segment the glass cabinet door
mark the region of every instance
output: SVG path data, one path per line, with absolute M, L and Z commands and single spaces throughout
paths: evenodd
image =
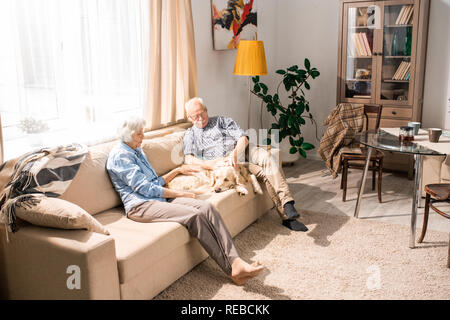
M 345 12 L 343 26 L 343 42 L 345 45 L 342 62 L 344 74 L 341 87 L 341 96 L 348 101 L 373 102 L 375 98 L 373 75 L 376 71 L 376 66 L 374 56 L 374 47 L 376 46 L 375 35 L 376 23 L 381 24 L 375 20 L 378 16 L 379 7 L 375 6 L 373 2 L 360 2 L 362 3 L 347 4 L 344 8 Z
M 378 97 L 380 103 L 394 103 L 397 105 L 408 105 L 412 99 L 412 87 L 409 83 L 413 83 L 414 70 L 414 58 L 413 37 L 415 33 L 414 27 L 415 15 L 414 1 L 397 0 L 399 1 L 384 2 L 383 9 L 383 47 L 381 63 L 379 65 L 379 90 Z

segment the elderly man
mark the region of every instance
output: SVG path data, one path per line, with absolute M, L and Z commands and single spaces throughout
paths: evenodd
M 242 129 L 230 118 L 219 116 L 210 118 L 207 113 L 207 109 L 201 98 L 195 97 L 187 102 L 185 105 L 187 115 L 193 126 L 186 131 L 183 141 L 184 147 L 185 163 L 198 165 L 203 168 L 213 170 L 215 167 L 223 165 L 237 165 L 238 159 L 242 159 L 249 142 L 248 138 Z M 307 227 L 302 223 L 296 220 L 300 216 L 294 206 L 294 200 L 291 195 L 288 186 L 281 169 L 277 167 L 277 163 L 271 158 L 269 153 L 264 148 L 252 148 L 249 156 L 250 160 L 249 169 L 260 181 L 264 182 L 270 195 L 272 200 L 276 206 L 284 226 L 295 231 L 308 231 Z

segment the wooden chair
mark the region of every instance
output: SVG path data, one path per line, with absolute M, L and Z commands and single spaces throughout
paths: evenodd
M 445 213 L 439 209 L 432 204 L 439 202 L 450 202 L 450 184 L 429 184 L 425 186 L 426 197 L 423 226 L 422 229 L 422 233 L 418 242 L 422 243 L 426 233 L 427 226 L 429 213 L 429 209 L 431 208 L 437 213 L 445 218 L 450 219 L 450 214 Z M 449 236 L 449 245 L 447 261 L 447 267 L 450 268 L 450 234 Z M 434 199 L 430 198 L 433 197 Z
M 361 147 L 361 154 L 347 153 L 343 153 L 341 159 L 342 163 L 341 189 L 343 189 L 342 199 L 344 203 L 346 200 L 348 170 L 351 168 L 364 169 L 365 162 L 368 151 L 366 147 Z M 375 190 L 376 174 L 378 171 L 378 201 L 382 203 L 381 192 L 383 160 L 384 155 L 381 151 L 374 149 L 372 153 L 370 160 L 369 168 L 372 172 L 372 190 Z M 382 105 L 377 105 L 365 104 L 364 106 L 365 126 L 365 130 L 369 129 L 369 118 L 368 114 L 376 114 L 376 120 L 374 129 L 378 130 L 380 125 L 382 108 Z

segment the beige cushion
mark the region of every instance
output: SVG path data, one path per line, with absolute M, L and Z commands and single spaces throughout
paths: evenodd
M 117 140 L 112 142 L 90 147 L 87 155 L 80 167 L 74 179 L 64 194 L 60 198 L 71 202 L 79 206 L 88 212 L 93 215 L 108 209 L 118 206 L 122 204 L 119 194 L 115 190 L 111 182 L 106 169 L 106 164 L 110 150 L 119 142 Z
M 115 241 L 117 262 L 119 274 L 119 282 L 124 283 L 128 281 L 143 270 L 163 259 L 170 252 L 176 248 L 190 241 L 190 236 L 186 228 L 175 222 L 165 222 L 143 223 L 136 222 L 125 217 L 123 208 L 113 208 L 97 215 L 96 217 L 101 223 L 107 227 Z
M 15 207 L 16 216 L 21 219 L 26 221 L 34 225 L 64 229 L 86 229 L 93 232 L 109 235 L 109 233 L 107 229 L 87 212 L 78 206 L 67 201 L 56 198 L 42 196 L 38 197 L 39 201 L 29 206 L 26 201 L 20 205 Z
M 141 147 L 151 165 L 155 170 L 158 176 L 160 176 L 175 168 L 183 163 L 183 138 L 185 131 L 182 131 L 169 134 L 163 137 L 154 138 L 148 140 L 144 140 Z

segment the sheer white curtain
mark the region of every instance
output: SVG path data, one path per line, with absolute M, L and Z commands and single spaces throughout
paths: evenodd
M 3 125 L 3 134 L 6 158 L 25 152 L 29 142 L 25 133 L 19 129 L 20 121 L 28 117 L 44 121 L 50 129 L 43 134 L 45 144 L 67 143 L 72 141 L 91 142 L 115 135 L 115 127 L 118 120 L 133 113 L 142 115 L 146 96 L 150 33 L 150 11 L 149 0 L 0 0 L 0 109 Z

